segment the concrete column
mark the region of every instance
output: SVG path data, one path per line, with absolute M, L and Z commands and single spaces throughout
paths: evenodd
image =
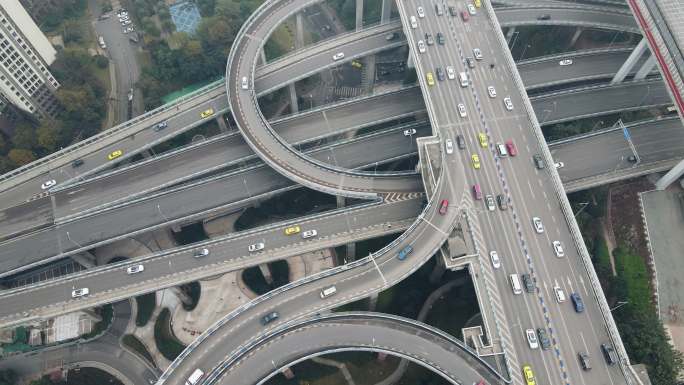
M 372 311 L 376 311 L 379 295 L 380 294 L 376 293 L 372 295 L 371 295 L 369 299 L 369 311 L 374 312 Z
M 171 287 L 171 290 L 183 304 L 187 305 L 191 305 L 192 301 L 191 297 L 183 290 L 178 286 L 173 286 L 175 287 Z
M 368 91 L 372 91 L 374 85 L 376 69 L 376 55 L 371 55 L 365 58 L 366 65 L 363 69 L 365 73 L 364 79 L 365 83 L 365 87 Z
M 381 362 L 385 361 L 387 357 L 387 353 L 381 352 L 379 352 L 377 356 L 377 360 Z
M 282 374 L 288 379 L 293 379 L 295 376 L 291 368 L 289 367 L 285 367 L 287 368 L 282 369 Z
M 667 173 L 656 182 L 656 190 L 663 190 L 667 188 L 670 184 L 678 180 L 684 173 L 684 159 L 676 165 Z
M 391 16 L 391 12 L 393 0 L 383 0 L 382 3 L 381 14 L 381 18 L 380 22 L 381 24 L 385 24 L 389 22 Z
M 260 50 L 259 55 L 260 53 L 261 64 L 263 65 L 267 63 L 267 61 L 265 51 L 263 47 Z
M 301 49 L 304 45 L 303 21 L 303 16 L 301 11 L 296 14 L 296 25 L 295 48 L 297 49 Z
M 363 12 L 364 0 L 356 0 L 356 29 L 357 31 L 362 29 L 363 27 Z
M 583 27 L 577 27 L 577 28 L 570 42 L 569 47 L 573 47 L 576 43 L 584 29 Z
M 415 66 L 413 61 L 413 57 L 410 51 L 409 51 L 408 55 L 407 62 L 406 61 L 407 68 L 414 68 Z
M 355 247 L 355 243 L 351 242 L 346 245 L 347 249 L 347 254 L 346 259 L 349 263 L 350 262 L 356 259 Z M 346 205 L 346 201 L 345 197 L 339 196 L 336 197 L 337 203 L 337 207 L 340 208 L 344 208 Z
M 274 283 L 273 278 L 269 267 L 268 264 L 263 263 L 258 265 L 266 282 L 270 285 Z
M 441 248 L 440 251 L 436 257 L 436 263 L 431 273 L 429 278 L 429 282 L 433 284 L 438 283 L 441 279 L 446 270 L 444 259 L 444 253 Z
M 290 83 L 289 86 L 290 99 L 291 113 L 295 113 L 299 112 L 298 105 L 297 95 L 295 85 L 295 83 Z
M 646 39 L 642 38 L 638 45 L 634 49 L 630 55 L 615 75 L 613 79 L 611 80 L 611 84 L 621 83 L 625 78 L 632 70 L 634 66 L 639 60 L 642 55 L 648 48 Z
M 637 72 L 634 78 L 634 81 L 642 80 L 653 70 L 657 63 L 656 59 L 651 53 L 648 58 Z
M 95 256 L 91 253 L 87 251 L 85 251 L 78 254 L 71 255 L 71 258 L 78 263 L 87 268 L 92 268 L 97 266 L 97 260 Z
M 516 27 L 511 27 L 507 30 L 506 37 L 507 43 L 510 48 L 511 41 L 516 30 Z
M 226 122 L 224 117 L 222 116 L 218 116 L 217 119 L 216 119 L 222 133 L 225 133 L 230 131 L 227 123 Z

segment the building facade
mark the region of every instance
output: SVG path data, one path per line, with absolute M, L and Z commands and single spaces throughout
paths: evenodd
M 0 5 L 0 99 L 0 104 L 11 104 L 15 107 L 27 113 L 41 117 L 50 117 L 55 115 L 59 109 L 59 105 L 55 97 L 55 92 L 60 85 L 49 71 L 49 65 L 53 63 L 56 57 L 56 52 L 46 37 L 41 31 L 18 0 L 1 0 Z

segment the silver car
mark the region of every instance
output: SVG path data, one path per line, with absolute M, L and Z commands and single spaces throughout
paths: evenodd
M 459 115 L 464 118 L 467 116 L 466 108 L 465 107 L 463 103 L 459 103 L 458 106 Z
M 474 48 L 473 51 L 474 56 L 476 60 L 482 60 L 483 58 L 483 56 L 480 49 L 478 48 Z
M 259 242 L 248 246 L 248 250 L 249 252 L 253 252 L 258 251 L 264 249 L 265 245 L 263 242 Z
M 560 241 L 553 241 L 552 245 L 553 245 L 554 252 L 557 257 L 562 257 L 565 255 L 564 252 L 563 247 Z

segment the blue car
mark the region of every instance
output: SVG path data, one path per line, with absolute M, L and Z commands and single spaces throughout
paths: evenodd
M 413 250 L 412 246 L 409 245 L 404 248 L 397 254 L 397 258 L 400 260 L 404 260 Z
M 583 301 L 579 294 L 577 293 L 572 293 L 571 296 L 570 296 L 576 312 L 580 313 L 584 311 L 584 306 Z

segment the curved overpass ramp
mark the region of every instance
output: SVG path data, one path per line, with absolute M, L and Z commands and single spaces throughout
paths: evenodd
M 502 27 L 533 25 L 544 25 L 571 26 L 606 29 L 641 34 L 640 30 L 633 15 L 627 10 L 610 7 L 595 7 L 583 5 L 576 5 L 564 4 L 562 5 L 548 5 L 497 9 L 496 14 Z M 541 20 L 542 15 L 548 15 L 549 19 Z
M 490 385 L 507 383 L 496 375 L 493 369 L 472 352 L 460 341 L 434 328 L 416 321 L 400 317 L 374 313 L 340 313 L 313 317 L 270 330 L 250 347 L 224 360 L 205 380 L 205 384 L 251 385 L 261 384 L 278 374 L 280 370 L 309 358 L 336 352 L 353 351 L 382 352 L 405 358 L 434 372 L 453 384 L 469 385 L 483 379 Z M 223 371 L 232 362 L 230 368 Z

